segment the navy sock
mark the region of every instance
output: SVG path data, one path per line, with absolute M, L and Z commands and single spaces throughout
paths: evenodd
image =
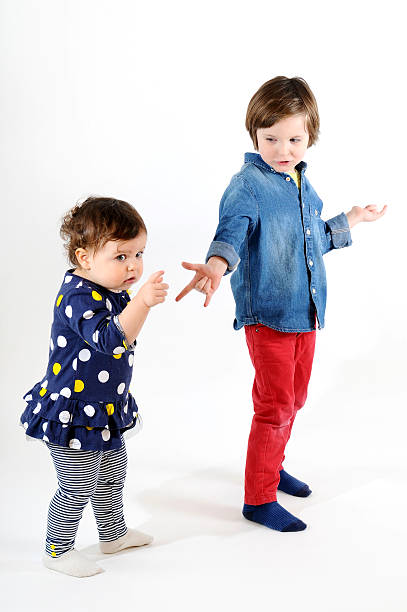
M 310 489 L 307 484 L 297 479 L 289 474 L 284 470 L 280 470 L 280 481 L 278 487 L 278 489 L 288 494 L 299 497 L 306 497 L 310 495 L 312 491 Z
M 252 505 L 244 504 L 242 514 L 247 519 L 258 523 L 275 530 L 282 532 L 287 532 L 300 531 L 306 529 L 306 524 L 283 508 L 277 501 L 259 505 Z

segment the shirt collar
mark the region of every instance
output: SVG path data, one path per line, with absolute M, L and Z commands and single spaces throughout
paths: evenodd
M 285 173 L 280 173 L 276 171 L 268 164 L 263 160 L 259 153 L 255 153 L 247 152 L 244 156 L 244 163 L 251 163 L 259 167 L 269 171 L 275 174 L 287 174 Z M 301 160 L 294 168 L 301 174 L 303 170 L 307 169 L 307 163 Z

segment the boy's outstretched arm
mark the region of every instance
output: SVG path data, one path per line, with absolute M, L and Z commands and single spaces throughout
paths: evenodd
M 387 205 L 384 205 L 381 211 L 378 210 L 376 205 L 368 205 L 365 207 L 353 206 L 351 210 L 346 214 L 350 228 L 354 227 L 357 223 L 362 222 L 369 222 L 374 221 L 378 219 L 384 215 L 387 209 Z
M 219 286 L 221 280 L 229 264 L 222 257 L 214 256 L 208 260 L 207 264 L 194 264 L 186 262 L 182 262 L 182 266 L 189 270 L 195 271 L 195 275 L 191 282 L 176 296 L 176 301 L 180 300 L 192 290 L 195 289 L 206 294 L 206 297 L 204 307 L 208 306 L 212 297 L 212 296 Z

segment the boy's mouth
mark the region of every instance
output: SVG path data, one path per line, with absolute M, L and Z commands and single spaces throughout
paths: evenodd
M 131 277 L 127 279 L 126 278 L 125 283 L 131 283 L 135 282 L 136 278 L 135 280 L 135 277 Z

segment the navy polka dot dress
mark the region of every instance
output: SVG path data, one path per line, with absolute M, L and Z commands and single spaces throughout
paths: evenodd
M 118 316 L 130 300 L 127 291 L 116 293 L 74 274 L 72 270 L 68 270 L 56 299 L 52 326 L 48 367 L 44 379 L 38 383 L 24 396 L 27 406 L 21 417 L 21 422 L 28 436 L 74 449 L 105 451 L 121 447 L 121 433 L 141 424 L 136 403 L 128 391 L 131 379 L 135 344 L 128 346 Z

